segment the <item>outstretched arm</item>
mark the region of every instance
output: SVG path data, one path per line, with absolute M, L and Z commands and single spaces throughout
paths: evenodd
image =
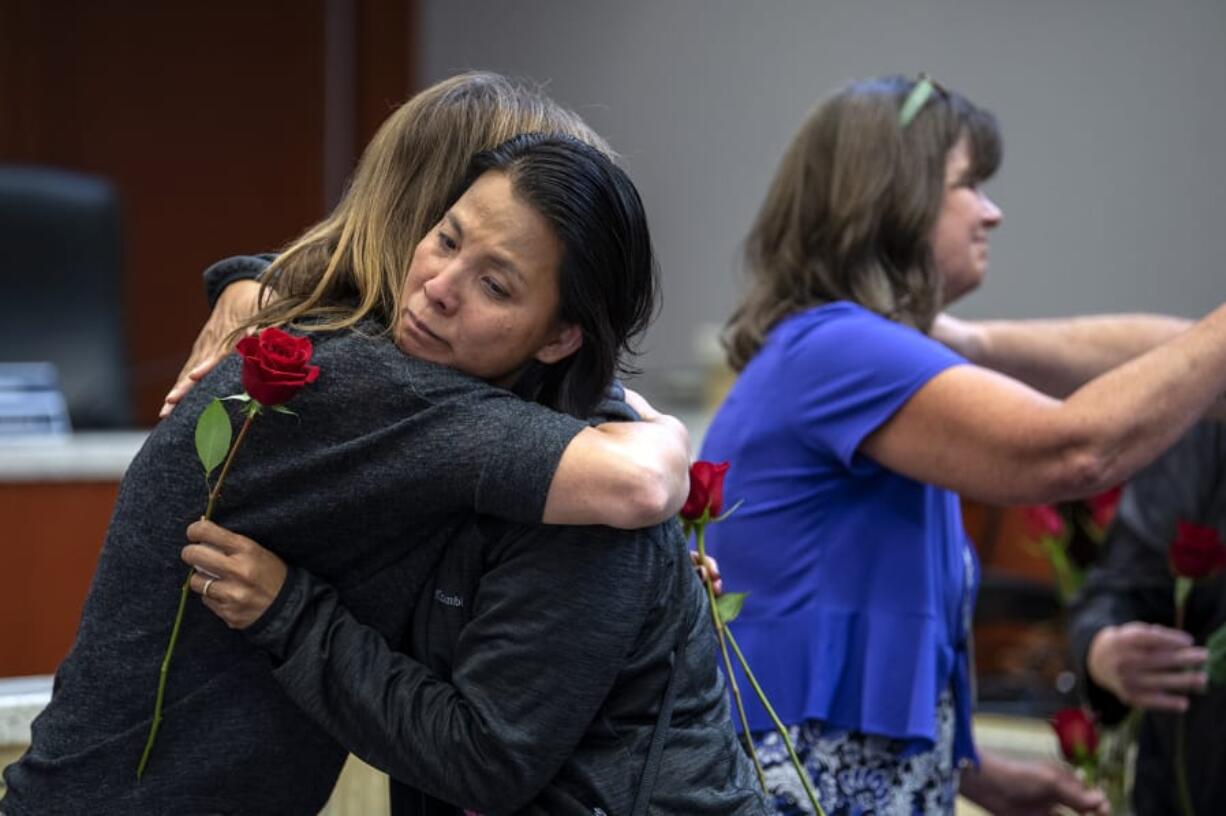
M 967 321 L 943 313 L 939 315 L 930 332 L 931 336 L 976 364 L 1007 375 L 1051 396 L 1066 397 L 1091 380 L 1177 336 L 1191 326 L 1193 321 L 1177 317 L 1148 314 L 1121 314 L 1042 319 Z
M 1226 305 L 1167 342 L 1087 383 L 1063 401 L 1048 397 L 1015 380 L 977 366 L 963 365 L 946 369 L 927 382 L 897 412 L 862 443 L 860 450 L 893 471 L 994 504 L 1035 504 L 1088 495 L 1120 483 L 1172 445 L 1226 388 Z

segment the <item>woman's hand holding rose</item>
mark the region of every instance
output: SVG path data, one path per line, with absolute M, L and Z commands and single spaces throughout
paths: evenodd
M 182 550 L 181 559 L 197 571 L 190 579 L 192 591 L 202 595 L 202 602 L 232 628 L 245 629 L 261 617 L 274 601 L 286 580 L 287 566 L 280 558 L 251 539 L 237 534 L 211 522 L 200 520 L 188 527 L 187 536 L 191 543 Z

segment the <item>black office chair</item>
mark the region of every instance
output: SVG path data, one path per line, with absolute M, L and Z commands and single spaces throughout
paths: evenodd
M 115 188 L 103 179 L 52 168 L 0 165 L 0 304 L 0 362 L 52 362 L 58 369 L 72 424 L 77 429 L 130 427 L 132 412 L 122 306 L 123 282 L 120 209 Z

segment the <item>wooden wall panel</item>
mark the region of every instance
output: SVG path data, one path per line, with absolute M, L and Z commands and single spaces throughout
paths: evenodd
M 384 99 L 401 99 L 409 92 L 414 4 L 409 0 L 377 0 L 351 7 L 347 0 L 214 0 L 208 3 L 167 3 L 160 0 L 130 0 L 102 3 L 85 0 L 0 0 L 0 162 L 52 164 L 107 176 L 117 183 L 124 201 L 127 321 L 137 415 L 140 423 L 150 425 L 206 314 L 198 275 L 207 264 L 225 255 L 276 248 L 323 215 L 340 184 L 328 184 L 325 137 L 340 135 L 350 157 L 333 158 L 330 173 L 344 177 Z M 330 54 L 350 52 L 355 67 L 345 81 L 360 86 L 325 95 Z M 354 25 L 339 31 L 328 23 L 348 15 Z
M 117 483 L 92 483 L 0 484 L 0 518 L 3 524 L 3 564 L 0 577 L 0 677 L 52 673 L 70 648 L 117 493 Z

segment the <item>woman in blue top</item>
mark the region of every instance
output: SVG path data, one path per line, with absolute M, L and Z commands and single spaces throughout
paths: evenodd
M 970 623 L 977 569 L 962 526 L 957 493 L 999 504 L 1041 503 L 1091 494 L 1123 480 L 1174 442 L 1226 388 L 1226 307 L 1189 328 L 1148 318 L 1120 318 L 1111 326 L 1055 323 L 989 353 L 983 336 L 945 317 L 935 324 L 943 336 L 978 339 L 973 360 L 1027 374 L 1034 385 L 1075 382 L 1055 397 L 972 362 L 930 337 L 940 310 L 979 285 L 987 268 L 987 236 L 1001 221 L 1001 211 L 979 188 L 1001 162 L 1001 140 L 994 116 L 924 78 L 890 77 L 851 83 L 813 111 L 788 148 L 747 242 L 748 290 L 726 329 L 725 346 L 739 378 L 706 435 L 702 459 L 730 462 L 725 495 L 745 503 L 729 520 L 710 529 L 710 546 L 727 579 L 750 596 L 733 629 L 770 698 L 794 736 L 827 813 L 950 813 L 958 790 L 996 813 L 1046 812 L 1056 802 L 1090 813 L 1105 807 L 1100 794 L 1083 789 L 1066 771 L 976 754 L 971 733 Z M 750 702 L 749 721 L 780 809 L 802 814 L 805 799 L 761 708 Z

